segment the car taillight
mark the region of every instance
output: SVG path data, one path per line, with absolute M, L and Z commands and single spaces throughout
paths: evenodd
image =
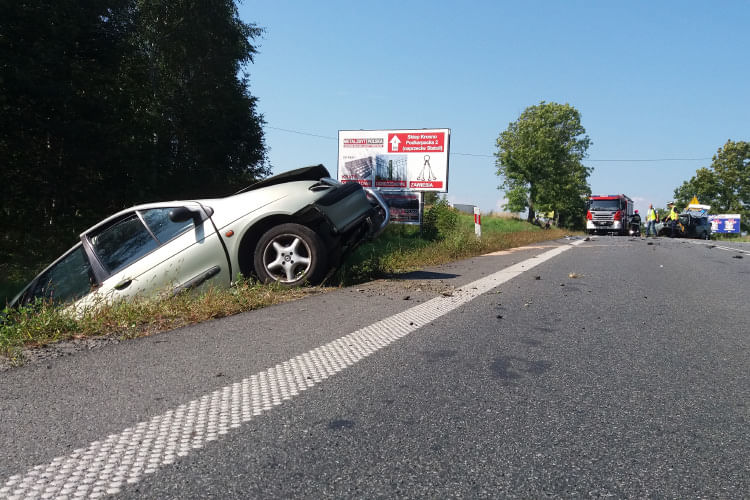
M 588 220 L 592 220 L 592 215 L 590 210 L 587 210 L 587 212 L 586 219 Z
M 617 221 L 621 220 L 622 214 L 620 210 L 617 210 L 614 215 L 614 216 L 613 220 Z

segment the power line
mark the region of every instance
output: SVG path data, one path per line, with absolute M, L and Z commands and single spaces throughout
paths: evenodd
M 584 159 L 583 162 L 655 162 L 678 161 L 705 161 L 713 159 L 711 158 L 656 158 L 652 159 Z M 338 140 L 338 137 L 327 136 L 294 130 L 270 126 L 267 125 L 266 128 L 307 136 L 315 137 L 334 140 Z M 468 153 L 449 152 L 449 156 L 463 156 L 489 158 L 496 158 L 495 155 Z
M 266 128 L 282 131 L 290 133 L 321 138 L 336 140 L 339 138 L 335 137 L 327 136 L 298 131 L 270 126 L 266 126 Z
M 453 155 L 463 156 L 480 157 L 495 158 L 495 156 L 493 155 L 474 154 L 468 153 L 461 153 L 451 152 L 448 154 Z
M 651 162 L 674 161 L 700 161 L 711 160 L 711 158 L 658 158 L 656 159 L 585 159 L 582 161 L 599 162 Z

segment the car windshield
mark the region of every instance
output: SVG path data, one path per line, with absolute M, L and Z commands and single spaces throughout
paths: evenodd
M 590 210 L 598 211 L 599 210 L 603 211 L 606 210 L 614 211 L 620 209 L 620 201 L 616 199 L 607 200 L 603 199 L 596 199 L 590 201 Z
M 95 282 L 90 264 L 84 253 L 83 248 L 79 245 L 54 264 L 36 279 L 23 301 L 27 303 L 39 298 L 59 303 L 71 301 L 79 298 L 90 292 L 92 286 Z

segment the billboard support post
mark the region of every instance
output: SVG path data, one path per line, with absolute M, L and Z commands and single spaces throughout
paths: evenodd
M 424 192 L 420 192 L 420 224 L 419 228 L 421 237 L 423 235 L 423 231 L 424 209 L 424 202 L 425 198 L 424 196 Z

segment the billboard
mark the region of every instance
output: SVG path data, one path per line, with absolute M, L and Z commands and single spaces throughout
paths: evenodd
M 373 187 L 384 191 L 392 190 L 448 192 L 448 169 L 450 129 L 427 129 L 407 130 L 362 130 L 352 131 L 340 130 L 338 136 L 338 179 L 342 182 L 357 182 L 366 187 Z
M 711 233 L 740 233 L 740 214 L 722 214 L 718 215 L 708 215 L 711 225 Z
M 421 207 L 422 199 L 422 193 L 409 191 L 383 191 L 381 194 L 389 205 L 390 217 L 390 222 L 394 223 L 420 225 L 422 212 Z

